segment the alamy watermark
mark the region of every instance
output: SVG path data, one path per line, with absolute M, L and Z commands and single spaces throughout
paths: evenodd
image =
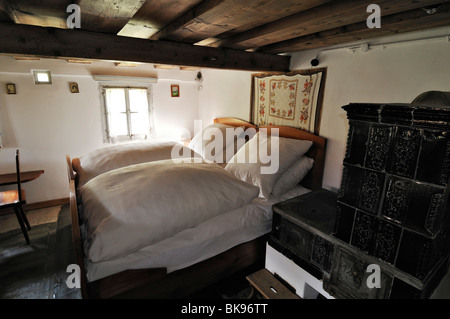
M 68 13 L 70 13 L 66 21 L 67 27 L 71 29 L 76 28 L 81 28 L 81 9 L 79 5 L 75 4 L 71 4 L 67 6 L 66 11 Z M 371 4 L 367 6 L 366 12 L 371 13 L 368 17 L 366 21 L 367 27 L 372 29 L 373 28 L 381 28 L 381 7 L 377 4 Z
M 81 288 L 81 270 L 79 265 L 75 264 L 71 264 L 67 266 L 66 272 L 71 274 L 66 278 L 66 283 L 67 287 L 71 289 L 76 288 Z M 367 266 L 366 272 L 371 273 L 366 280 L 366 284 L 369 289 L 377 288 L 381 288 L 381 270 L 379 264 L 371 264 Z
M 70 4 L 69 6 L 68 4 L 66 11 L 67 13 L 71 13 L 66 20 L 67 27 L 71 29 L 76 28 L 81 28 L 81 9 L 79 5 L 75 4 Z
M 367 277 L 366 284 L 369 289 L 370 288 L 381 288 L 381 270 L 379 265 L 377 264 L 369 264 L 366 270 L 367 273 L 372 273 Z
M 66 284 L 68 288 L 72 289 L 73 288 L 81 288 L 81 270 L 79 265 L 75 264 L 71 264 L 67 266 L 66 271 L 66 272 L 71 274 L 66 278 Z
M 375 4 L 370 4 L 367 8 L 366 12 L 371 13 L 368 17 L 366 21 L 367 27 L 372 29 L 375 28 L 381 28 L 381 9 L 379 5 Z
M 202 121 L 197 119 L 194 123 L 194 138 L 198 133 L 202 134 L 202 140 L 211 141 L 204 145 L 201 142 L 196 148 L 203 157 L 218 163 L 224 163 L 224 158 L 232 158 L 234 163 L 261 163 L 260 174 L 272 174 L 277 172 L 279 167 L 279 128 L 273 128 L 269 131 L 265 127 L 258 130 L 259 134 L 257 143 L 248 143 L 248 153 L 244 152 L 237 152 L 235 157 L 236 148 L 238 151 L 245 143 L 247 138 L 254 136 L 256 133 L 256 128 L 247 128 L 245 131 L 242 127 L 228 128 L 225 129 L 225 137 L 222 130 L 208 127 L 204 130 L 202 128 Z M 189 162 L 202 162 L 204 158 L 198 157 L 192 158 L 192 151 L 189 147 L 181 145 L 176 145 L 172 148 L 171 157 L 176 163 Z M 184 135 L 190 136 L 190 132 L 186 129 Z M 246 156 L 249 154 L 257 154 L 257 156 Z

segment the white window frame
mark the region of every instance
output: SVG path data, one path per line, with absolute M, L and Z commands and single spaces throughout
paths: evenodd
M 154 111 L 152 97 L 152 85 L 133 85 L 117 83 L 116 84 L 112 83 L 104 84 L 100 83 L 99 85 L 102 103 L 101 104 L 102 108 L 101 113 L 102 113 L 103 141 L 105 143 L 127 142 L 128 141 L 154 139 Z M 115 137 L 116 136 L 110 136 L 109 123 L 109 114 L 106 102 L 106 89 L 110 88 L 116 88 L 125 89 L 126 102 L 127 112 L 127 125 L 129 134 Z M 147 96 L 149 120 L 149 133 L 145 136 L 137 136 L 130 133 L 130 129 L 131 125 L 130 121 L 128 89 L 143 89 L 147 90 Z

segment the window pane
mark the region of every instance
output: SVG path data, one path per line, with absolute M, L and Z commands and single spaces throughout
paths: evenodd
M 42 72 L 38 72 L 40 73 L 37 73 L 37 78 L 39 82 L 47 82 L 49 81 L 49 77 L 47 73 Z
M 139 113 L 133 113 L 132 112 L 131 117 L 132 134 L 143 134 L 148 135 L 149 133 L 149 124 L 148 117 L 145 117 Z
M 149 132 L 149 119 L 148 108 L 147 89 L 129 89 L 129 96 L 131 116 L 131 134 L 143 134 L 147 135 Z
M 126 109 L 125 90 L 118 88 L 108 88 L 105 95 L 107 108 L 109 113 L 109 128 L 111 136 L 122 135 L 128 135 Z
M 129 89 L 130 109 L 133 112 L 148 112 L 148 107 L 147 90 L 145 89 Z
M 110 115 L 110 134 L 111 136 L 124 135 L 128 135 L 127 122 L 126 114 L 124 113 L 113 113 L 111 114 Z
M 126 111 L 125 90 L 120 88 L 109 88 L 107 89 L 106 90 L 106 101 L 109 112 L 114 113 L 124 112 Z

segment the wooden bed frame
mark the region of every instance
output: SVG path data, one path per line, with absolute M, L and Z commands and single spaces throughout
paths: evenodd
M 70 192 L 70 207 L 72 226 L 72 236 L 76 259 L 81 271 L 80 278 L 82 298 L 98 299 L 109 298 L 139 298 L 170 299 L 187 297 L 198 291 L 209 286 L 238 272 L 254 271 L 264 267 L 266 241 L 267 235 L 239 245 L 211 258 L 183 269 L 168 273 L 165 268 L 159 268 L 128 270 L 91 282 L 87 281 L 84 263 L 85 258 L 80 230 L 80 222 L 78 210 L 80 204 L 77 200 L 77 177 L 74 171 L 70 157 L 66 155 Z M 322 183 L 326 142 L 325 138 L 294 128 L 278 126 L 271 126 L 269 131 L 273 128 L 279 128 L 279 136 L 300 139 L 313 140 L 313 145 L 306 155 L 314 158 L 315 162 L 313 167 L 302 183 L 306 187 L 314 190 L 322 187 Z M 258 129 L 253 123 L 234 118 L 218 118 L 213 122 Z

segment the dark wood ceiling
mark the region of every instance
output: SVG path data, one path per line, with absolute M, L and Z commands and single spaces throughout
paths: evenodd
M 153 56 L 152 52 L 148 58 L 121 50 L 122 60 L 162 63 L 167 63 L 238 69 L 285 69 L 288 58 L 279 55 L 293 52 L 414 31 L 450 26 L 450 1 L 434 0 L 415 1 L 411 0 L 302 0 L 113 0 L 0 0 L 0 36 L 8 36 L 5 32 L 12 32 L 24 42 L 49 42 L 54 46 L 53 51 L 44 49 L 42 45 L 35 48 L 37 55 L 73 55 L 90 58 L 100 57 L 109 49 L 101 47 L 107 41 L 115 41 L 119 47 L 137 45 L 142 50 L 177 50 L 169 60 Z M 65 11 L 71 3 L 79 4 L 81 11 L 81 28 L 65 32 L 59 30 L 67 29 L 66 19 L 71 14 Z M 373 3 L 379 5 L 381 12 L 381 28 L 369 28 L 365 22 L 371 13 L 366 8 Z M 64 42 L 75 38 L 79 46 L 96 46 L 97 55 L 86 49 L 85 53 L 79 52 Z M 6 49 L 7 43 L 0 45 L 1 53 L 31 54 L 30 49 Z M 247 58 L 255 67 L 249 67 L 234 60 Z M 182 57 L 184 53 L 201 56 L 201 59 Z M 47 35 L 43 36 L 42 27 L 48 28 Z M 36 26 L 23 29 L 23 25 Z M 60 49 L 56 49 L 59 40 Z

